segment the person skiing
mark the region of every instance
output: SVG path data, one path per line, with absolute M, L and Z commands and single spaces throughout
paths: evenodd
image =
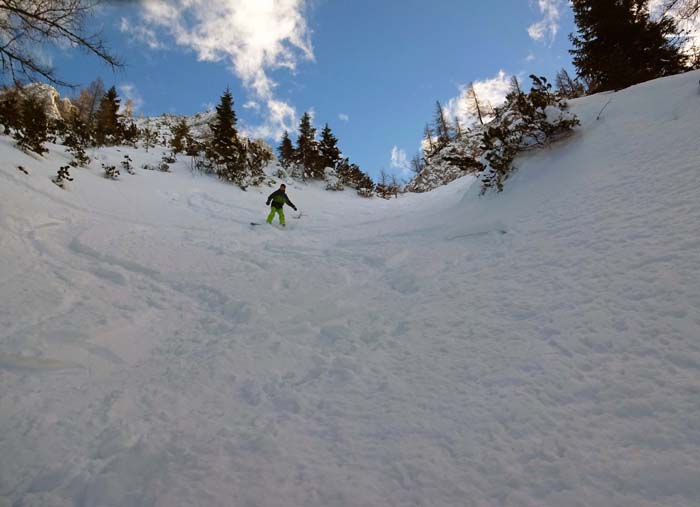
M 296 211 L 298 211 L 296 207 L 289 199 L 285 192 L 286 188 L 286 184 L 281 184 L 278 190 L 272 193 L 267 199 L 266 205 L 271 205 L 271 210 L 266 221 L 270 225 L 272 222 L 276 212 L 279 216 L 279 221 L 282 226 L 285 226 L 285 218 L 283 210 L 283 207 L 285 203 Z

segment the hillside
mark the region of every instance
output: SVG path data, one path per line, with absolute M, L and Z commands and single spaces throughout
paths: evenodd
M 503 193 L 481 196 L 472 178 L 462 178 L 436 190 L 388 201 L 291 182 L 287 193 L 303 213 L 286 227 L 248 225 L 265 217 L 268 188 L 241 189 L 190 172 L 186 162 L 176 163 L 171 174 L 141 170 L 109 182 L 94 168 L 72 171 L 76 179 L 63 191 L 49 180 L 68 159 L 57 145 L 43 159 L 18 152 L 6 135 L 0 141 L 0 505 L 45 506 L 313 506 L 696 507 L 700 501 L 700 156 L 700 71 L 572 101 L 571 109 L 582 121 L 575 135 L 553 146 L 521 155 Z M 112 147 L 90 154 L 100 162 L 118 163 L 127 152 L 140 165 L 161 153 Z M 599 121 L 595 117 L 612 96 Z

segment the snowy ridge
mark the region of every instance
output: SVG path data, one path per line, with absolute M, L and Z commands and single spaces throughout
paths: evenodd
M 696 507 L 700 502 L 700 147 L 696 141 L 700 122 L 699 71 L 647 83 L 616 93 L 599 121 L 595 119 L 610 93 L 574 100 L 570 106 L 582 123 L 576 134 L 553 147 L 521 155 L 503 193 L 478 197 L 479 188 L 467 177 L 425 194 L 411 194 L 389 201 L 326 191 L 320 185 L 289 183 L 288 195 L 304 213 L 299 220 L 288 215 L 288 228 L 248 226 L 264 217 L 268 189 L 241 190 L 189 172 L 186 163 L 174 163 L 172 175 L 144 170 L 109 182 L 95 169 L 74 171 L 76 179 L 64 192 L 48 179 L 67 158 L 56 145 L 43 160 L 17 151 L 8 137 L 0 137 L 0 343 L 0 505 L 45 506 L 315 506 Z M 160 154 L 111 147 L 91 155 L 115 164 L 128 152 L 137 167 Z

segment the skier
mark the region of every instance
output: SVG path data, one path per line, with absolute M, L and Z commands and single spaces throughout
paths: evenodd
M 268 224 L 272 223 L 275 214 L 276 212 L 279 216 L 280 225 L 285 226 L 285 218 L 283 210 L 283 207 L 285 203 L 297 211 L 296 207 L 289 199 L 285 192 L 286 188 L 286 184 L 281 184 L 279 189 L 272 193 L 267 199 L 266 205 L 271 205 L 271 210 L 266 220 Z

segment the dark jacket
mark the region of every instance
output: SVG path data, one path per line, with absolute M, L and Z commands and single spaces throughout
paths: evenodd
M 268 196 L 267 200 L 266 205 L 270 205 L 274 208 L 282 209 L 285 203 L 291 207 L 295 210 L 297 209 L 293 203 L 289 199 L 284 191 L 279 189 Z

